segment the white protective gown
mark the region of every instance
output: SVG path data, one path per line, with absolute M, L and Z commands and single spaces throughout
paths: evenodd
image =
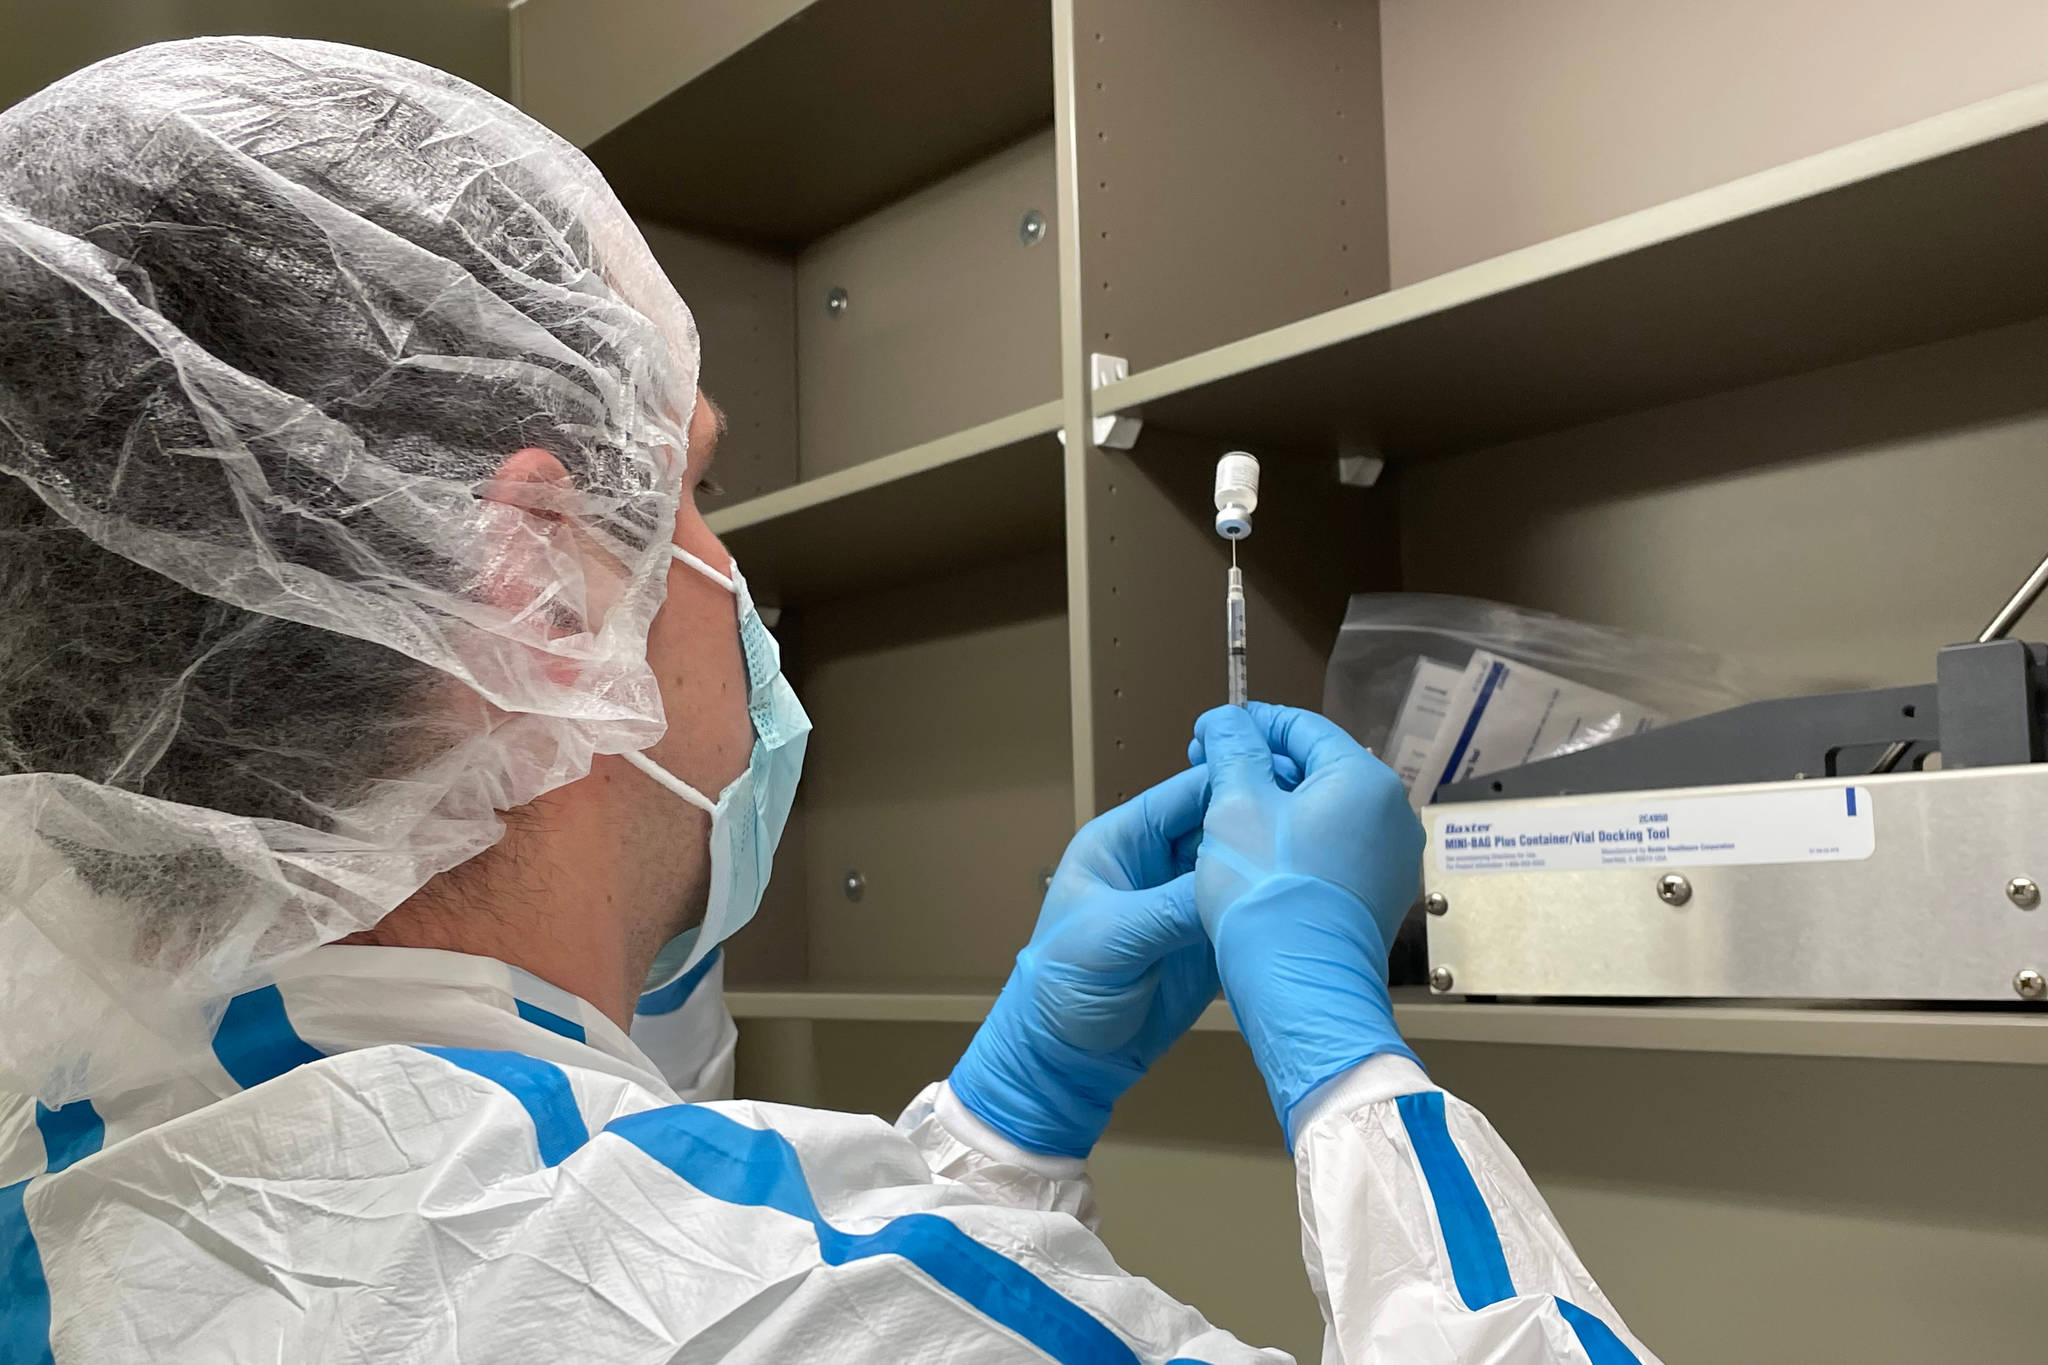
M 717 947 L 698 964 L 673 982 L 640 996 L 629 1036 L 681 1100 L 692 1102 L 732 1099 L 737 1030 L 723 997 L 724 953 Z M 575 997 L 563 995 L 592 1017 L 603 1017 Z
M 236 998 L 206 1054 L 182 1078 L 52 1111 L 27 1101 L 0 1102 L 0 1362 L 660 1362 L 1283 1361 L 1240 1343 L 1115 1262 L 1087 1224 L 1093 1209 L 1080 1163 L 1034 1159 L 1011 1149 L 932 1085 L 892 1128 L 880 1119 L 744 1101 L 687 1103 L 638 1045 L 587 1004 L 500 962 L 447 952 L 346 946 L 319 949 L 270 986 Z M 1651 1362 L 1583 1268 L 1521 1167 L 1479 1114 L 1436 1089 L 1405 1059 L 1371 1061 L 1317 1096 L 1296 1150 L 1308 1272 L 1326 1312 L 1325 1362 Z M 695 984 L 702 1038 L 680 1028 L 660 1042 L 685 1089 L 730 1084 L 730 1025 L 713 979 Z

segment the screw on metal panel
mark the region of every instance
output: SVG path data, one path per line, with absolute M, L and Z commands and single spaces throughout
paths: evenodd
M 1435 916 L 1441 916 L 1447 913 L 1450 904 L 1447 899 L 1441 892 L 1429 892 L 1424 899 L 1424 906 L 1428 914 Z
M 2038 1000 L 2048 996 L 2048 980 L 2040 972 L 2030 969 L 2025 969 L 2018 972 L 2013 979 L 2013 988 L 2022 999 Z
M 2035 908 L 2040 904 L 2041 898 L 2040 886 L 2032 879 L 2023 875 L 2011 879 L 2007 884 L 2006 893 L 2009 899 L 2018 907 L 2030 910 Z
M 850 305 L 850 298 L 846 288 L 836 286 L 829 290 L 826 299 L 826 309 L 831 316 L 838 317 L 846 313 Z
M 846 899 L 850 902 L 858 903 L 863 899 L 865 888 L 865 879 L 858 870 L 850 870 L 843 876 L 842 889 Z
M 1660 877 L 1656 885 L 1656 890 L 1660 899 L 1673 906 L 1681 906 L 1690 901 L 1694 890 L 1686 876 L 1675 873 L 1668 873 Z
M 1431 972 L 1429 978 L 1429 986 L 1432 993 L 1441 994 L 1449 992 L 1454 984 L 1454 972 L 1447 966 L 1437 966 Z
M 1018 228 L 1018 234 L 1021 244 L 1027 247 L 1032 246 L 1043 240 L 1047 232 L 1047 221 L 1042 212 L 1034 208 L 1026 211 L 1020 220 Z

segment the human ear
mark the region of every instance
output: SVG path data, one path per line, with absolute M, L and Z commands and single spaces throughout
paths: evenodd
M 506 457 L 491 479 L 477 488 L 478 495 L 487 501 L 519 508 L 552 521 L 560 521 L 566 498 L 574 492 L 567 469 L 553 453 L 537 447 L 525 447 Z
M 476 587 L 479 599 L 506 614 L 506 637 L 534 646 L 541 655 L 540 666 L 550 681 L 562 686 L 574 685 L 579 669 L 577 660 L 552 645 L 595 628 L 589 603 L 582 600 L 590 590 L 570 517 L 576 492 L 561 459 L 543 448 L 525 447 L 504 458 L 489 480 L 475 486 L 491 533 L 484 538 L 490 547 Z

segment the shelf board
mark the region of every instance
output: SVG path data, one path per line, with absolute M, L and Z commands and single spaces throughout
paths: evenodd
M 1741 1005 L 1624 1005 L 1487 1003 L 1397 999 L 1395 1016 L 1405 1036 L 1413 1040 L 1818 1057 L 2048 1065 L 2048 1015 L 1833 1007 L 1794 1008 Z
M 671 0 L 607 0 L 595 6 L 586 0 L 513 0 L 503 10 L 510 23 L 509 45 L 514 103 L 578 146 L 586 146 L 753 43 L 806 8 L 812 0 L 747 0 L 743 3 L 676 4 Z
M 707 514 L 707 525 L 723 539 L 765 600 L 779 605 L 822 599 L 930 574 L 949 565 L 1012 557 L 1058 543 L 1064 519 L 1063 464 L 1055 433 L 1060 427 L 1060 405 L 1056 400 L 974 428 L 787 487 Z
M 1396 1019 L 1405 1037 L 1414 1042 L 1452 1042 L 1734 1054 L 2008 1064 L 2048 1066 L 2048 1014 L 1828 1007 L 1794 1008 L 1739 1005 L 1626 1005 L 1485 1003 L 1432 1000 L 1420 987 L 1396 990 Z M 994 1000 L 994 991 L 877 991 L 804 987 L 784 989 L 734 987 L 728 991 L 728 1003 L 736 1019 L 797 1019 L 966 1024 L 979 1023 Z M 1194 1027 L 1204 1031 L 1232 1031 L 1236 1024 L 1220 1001 L 1206 1011 Z
M 1097 393 L 1098 414 L 1141 407 L 1148 424 L 1221 440 L 1316 452 L 1372 446 L 1392 458 L 1469 449 L 1991 327 L 2048 312 L 2048 85 L 2037 85 L 1830 150 L 1136 374 Z
M 735 1019 L 793 1019 L 936 1023 L 980 1023 L 995 998 L 994 991 L 892 991 L 806 987 L 785 988 L 729 987 L 726 992 L 728 1006 Z
M 681 226 L 785 249 L 801 246 L 1052 123 L 1052 45 L 1049 6 L 1042 0 L 816 0 L 699 73 L 685 69 L 667 94 L 590 143 L 589 154 L 631 210 Z M 781 0 L 769 12 L 793 8 Z

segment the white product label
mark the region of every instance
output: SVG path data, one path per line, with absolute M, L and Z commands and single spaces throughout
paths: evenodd
M 1389 764 L 1400 778 L 1406 790 L 1412 792 L 1433 751 L 1433 740 L 1417 736 L 1406 739 L 1394 752 Z
M 1442 723 L 1411 792 L 1411 802 L 1419 808 L 1430 801 L 1442 785 L 1576 751 L 1653 728 L 1663 717 L 1631 701 L 1483 650 L 1476 650 L 1450 693 Z
M 1404 702 L 1386 741 L 1386 758 L 1411 792 L 1431 752 L 1446 715 L 1451 694 L 1461 681 L 1464 669 L 1424 656 L 1416 660 Z
M 1667 799 L 1639 798 L 1535 808 L 1484 802 L 1440 806 L 1432 843 L 1439 872 L 1569 871 L 1636 866 L 1714 866 L 1862 860 L 1875 850 L 1874 816 L 1869 788 L 1815 784 L 1808 789 Z

